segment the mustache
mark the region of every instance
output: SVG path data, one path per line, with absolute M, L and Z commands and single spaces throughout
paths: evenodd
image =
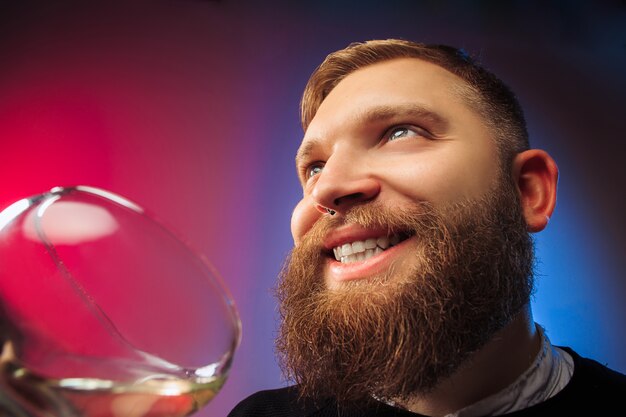
M 442 217 L 442 209 L 436 210 L 430 202 L 423 201 L 414 203 L 409 207 L 396 207 L 392 209 L 378 201 L 373 201 L 354 206 L 333 216 L 323 216 L 315 222 L 311 228 L 302 238 L 301 246 L 315 246 L 322 249 L 323 238 L 333 230 L 346 225 L 355 225 L 366 228 L 386 229 L 388 235 L 399 233 L 415 234 L 417 224 L 419 229 L 430 229 L 441 226 L 441 222 L 436 220 Z

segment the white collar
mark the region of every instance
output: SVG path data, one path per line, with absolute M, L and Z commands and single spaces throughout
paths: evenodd
M 446 415 L 446 417 L 473 417 L 491 415 L 500 415 L 527 408 L 544 401 L 555 395 L 568 384 L 571 378 L 574 366 L 571 356 L 560 348 L 552 346 L 542 326 L 535 325 L 542 339 L 542 348 L 532 364 L 519 378 L 510 385 L 497 393 L 492 395 L 453 413 Z

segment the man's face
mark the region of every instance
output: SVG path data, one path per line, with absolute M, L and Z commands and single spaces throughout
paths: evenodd
M 480 116 L 465 103 L 459 92 L 466 86 L 461 79 L 436 65 L 421 60 L 408 58 L 382 62 L 361 69 L 349 75 L 336 86 L 322 103 L 307 130 L 297 157 L 297 169 L 303 188 L 303 198 L 294 210 L 291 226 L 296 247 L 303 237 L 322 216 L 328 216 L 322 207 L 334 209 L 339 217 L 356 205 L 374 201 L 388 208 L 407 208 L 419 202 L 428 202 L 436 207 L 483 196 L 492 188 L 499 172 L 498 156 L 495 142 Z M 323 243 L 330 253 L 324 261 L 324 277 L 328 287 L 335 288 L 347 282 L 376 276 L 386 271 L 410 268 L 411 262 L 407 254 L 416 248 L 414 239 L 408 239 L 364 261 L 343 263 L 331 256 L 334 248 L 342 248 L 345 254 L 347 245 L 357 242 L 355 250 L 360 250 L 360 242 L 376 239 L 392 239 L 387 230 L 373 229 L 348 224 L 329 232 Z
M 459 98 L 460 80 L 443 69 L 416 59 L 403 59 L 376 64 L 353 73 L 341 81 L 322 104 L 307 131 L 297 158 L 305 195 L 292 216 L 292 231 L 296 245 L 282 274 L 278 289 L 282 320 L 277 346 L 288 375 L 297 381 L 304 395 L 333 396 L 344 402 L 365 402 L 373 396 L 395 400 L 426 392 L 447 377 L 500 330 L 527 304 L 532 288 L 532 245 L 520 208 L 518 196 L 508 174 L 501 169 L 494 141 L 479 117 Z M 332 216 L 324 208 L 336 211 Z

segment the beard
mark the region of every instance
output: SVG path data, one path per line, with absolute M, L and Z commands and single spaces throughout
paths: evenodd
M 287 377 L 297 383 L 301 396 L 317 398 L 333 397 L 341 404 L 362 404 L 375 399 L 401 401 L 413 396 L 428 393 L 440 382 L 451 375 L 500 330 L 529 302 L 533 288 L 533 242 L 527 230 L 514 186 L 499 180 L 493 192 L 483 198 L 435 209 L 430 203 L 419 203 L 404 209 L 388 208 L 374 202 L 356 206 L 342 216 L 321 218 L 293 250 L 282 271 L 277 290 L 281 323 L 276 345 L 282 369 Z M 409 260 L 400 267 L 379 275 L 342 283 L 338 288 L 328 289 L 324 279 L 324 265 L 329 255 L 320 242 L 327 232 L 343 224 L 358 224 L 364 227 L 386 227 L 389 233 L 415 237 L 415 244 Z

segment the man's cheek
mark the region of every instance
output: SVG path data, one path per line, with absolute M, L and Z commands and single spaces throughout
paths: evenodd
M 301 242 L 303 237 L 312 227 L 321 214 L 316 210 L 310 200 L 305 197 L 297 204 L 292 213 L 291 222 L 291 230 L 293 241 L 297 245 Z

